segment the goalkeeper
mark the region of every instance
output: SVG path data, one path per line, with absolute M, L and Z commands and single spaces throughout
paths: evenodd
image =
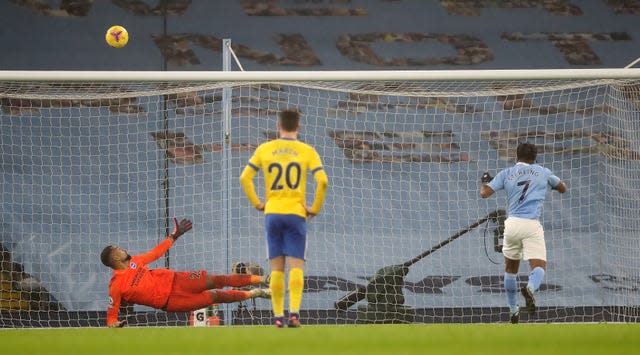
M 174 228 L 172 233 L 163 241 L 150 251 L 144 254 L 131 256 L 124 250 L 115 246 L 106 246 L 101 254 L 101 260 L 103 264 L 110 267 L 114 270 L 109 285 L 109 306 L 107 310 L 107 327 L 121 327 L 126 324 L 126 320 L 118 321 L 118 314 L 121 302 L 140 304 L 171 312 L 187 312 L 206 307 L 215 303 L 230 303 L 257 297 L 270 298 L 270 290 L 257 288 L 249 291 L 235 290 L 219 290 L 226 286 L 237 287 L 262 284 L 264 280 L 263 276 L 253 275 L 210 275 L 204 270 L 184 272 L 178 272 L 166 269 L 149 269 L 146 265 L 161 257 L 173 244 L 178 238 L 192 228 L 192 222 L 186 218 L 179 222 L 174 217 Z
M 549 170 L 535 163 L 537 155 L 537 149 L 534 144 L 522 143 L 517 146 L 516 153 L 517 163 L 512 167 L 502 170 L 493 179 L 487 172 L 482 176 L 480 194 L 482 198 L 488 198 L 496 191 L 504 189 L 507 195 L 508 203 L 508 217 L 505 222 L 503 252 L 505 259 L 505 265 L 504 286 L 510 311 L 510 319 L 512 323 L 519 323 L 519 309 L 516 304 L 517 284 L 516 277 L 521 259 L 528 260 L 531 271 L 529 275 L 528 284 L 520 290 L 525 300 L 525 310 L 532 314 L 536 311 L 534 294 L 538 289 L 545 275 L 546 263 L 546 251 L 543 228 L 539 220 L 543 203 L 546 197 L 548 187 L 562 193 L 567 191 L 566 184 Z

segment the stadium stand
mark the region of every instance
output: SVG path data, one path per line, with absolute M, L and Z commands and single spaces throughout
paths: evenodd
M 578 1 L 553 0 L 503 1 L 335 1 L 250 0 L 217 2 L 173 0 L 162 2 L 167 5 L 166 16 L 154 1 L 14 1 L 0 4 L 5 19 L 0 37 L 13 55 L 0 57 L 0 68 L 5 69 L 112 70 L 162 70 L 165 63 L 169 70 L 221 70 L 219 38 L 231 38 L 246 70 L 291 70 L 304 68 L 321 70 L 392 69 L 479 69 L 601 67 L 623 67 L 638 56 L 628 49 L 637 47 L 640 35 L 636 24 L 640 6 L 637 1 L 594 0 Z M 114 51 L 103 42 L 104 31 L 113 23 L 121 23 L 131 32 L 131 43 L 122 50 Z

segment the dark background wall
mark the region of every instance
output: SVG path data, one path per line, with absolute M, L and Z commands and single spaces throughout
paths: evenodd
M 161 70 L 165 61 L 169 70 L 219 70 L 221 66 L 218 38 L 232 38 L 246 70 L 275 70 L 310 69 L 317 70 L 403 68 L 438 69 L 621 67 L 639 56 L 637 49 L 640 41 L 639 8 L 638 1 L 591 0 L 579 1 L 388 1 L 382 0 L 360 1 L 252 1 L 93 1 L 5 1 L 0 6 L 2 21 L 0 32 L 3 54 L 0 58 L 0 69 L 121 70 Z M 106 46 L 103 39 L 106 28 L 118 23 L 128 29 L 131 39 L 127 48 L 115 50 Z

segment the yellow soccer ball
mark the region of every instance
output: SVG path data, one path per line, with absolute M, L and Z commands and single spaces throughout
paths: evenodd
M 106 33 L 105 38 L 106 42 L 111 46 L 117 48 L 121 48 L 125 46 L 128 42 L 129 38 L 127 30 L 121 26 L 116 25 L 109 28 Z

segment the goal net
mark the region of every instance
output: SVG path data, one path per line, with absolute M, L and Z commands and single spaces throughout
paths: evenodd
M 323 212 L 308 224 L 307 259 L 301 317 L 304 324 L 448 322 L 508 322 L 508 316 L 502 283 L 503 257 L 499 251 L 506 199 L 502 191 L 485 201 L 479 198 L 479 179 L 484 171 L 494 173 L 515 163 L 515 146 L 524 140 L 538 145 L 538 162 L 556 173 L 570 187 L 567 194 L 549 193 L 542 214 L 548 252 L 548 273 L 536 298 L 539 309 L 535 315 L 522 314 L 521 322 L 606 321 L 638 322 L 640 298 L 640 71 L 606 71 L 577 81 L 562 77 L 523 78 L 522 73 L 474 79 L 473 72 L 456 72 L 451 81 L 421 72 L 411 76 L 390 72 L 384 78 L 363 72 L 338 81 L 336 73 L 301 73 L 272 73 L 269 80 L 243 72 L 237 79 L 212 73 L 162 79 L 161 72 L 153 80 L 119 79 L 109 73 L 86 80 L 72 73 L 59 73 L 59 78 L 19 80 L 0 72 L 1 270 L 0 327 L 69 326 L 104 326 L 111 270 L 101 264 L 100 253 L 106 245 L 118 245 L 133 255 L 149 251 L 170 232 L 172 217 L 190 217 L 195 227 L 150 267 L 183 271 L 204 269 L 213 273 L 268 272 L 263 216 L 250 206 L 240 187 L 238 176 L 258 144 L 276 138 L 277 112 L 291 107 L 302 112 L 301 140 L 316 147 L 331 182 Z M 219 324 L 271 324 L 270 301 L 260 300 L 219 306 Z M 168 313 L 139 305 L 124 308 L 119 315 L 131 325 L 189 325 L 189 313 Z M 529 268 L 523 261 L 518 278 L 520 286 L 526 284 Z M 265 195 L 261 175 L 256 180 L 259 196 Z

